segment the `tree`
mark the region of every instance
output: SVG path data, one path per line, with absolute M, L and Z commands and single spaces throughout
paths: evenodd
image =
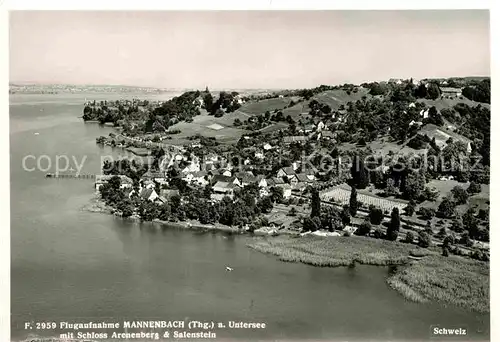
M 408 243 L 413 243 L 413 242 L 415 238 L 414 233 L 410 231 L 408 231 L 403 242 Z
M 469 186 L 467 190 L 468 193 L 472 195 L 472 194 L 476 194 L 481 192 L 481 185 L 473 181 L 472 181 Z
M 418 245 L 421 247 L 426 248 L 430 246 L 431 244 L 431 240 L 430 236 L 426 233 L 422 231 L 420 231 L 418 235 Z
M 464 230 L 464 226 L 462 220 L 457 218 L 458 219 L 453 220 L 452 225 L 450 229 L 455 232 L 460 233 L 462 233 Z
M 213 103 L 213 97 L 210 92 L 209 93 L 207 88 L 206 93 L 203 98 L 204 106 L 207 111 L 210 112 L 212 111 Z
M 431 208 L 424 207 L 420 207 L 418 211 L 416 213 L 424 219 L 428 220 L 432 219 L 435 215 L 436 212 L 435 209 Z
M 443 243 L 443 247 L 448 248 L 455 244 L 455 239 L 453 235 L 448 235 L 444 238 Z
M 349 225 L 351 222 L 350 208 L 347 204 L 343 206 L 343 209 L 341 213 L 341 217 L 343 225 Z
M 224 111 L 219 108 L 219 109 L 216 110 L 214 116 L 217 117 L 222 117 L 224 115 Z
M 450 197 L 445 197 L 440 204 L 438 208 L 438 214 L 440 217 L 447 218 L 451 218 L 455 216 L 455 204 Z
M 466 204 L 468 199 L 469 194 L 468 193 L 465 189 L 460 186 L 456 185 L 451 191 L 455 200 L 456 200 L 457 204 Z
M 475 216 L 475 210 L 471 207 L 462 217 L 462 221 L 464 225 L 464 227 L 468 232 L 471 238 L 476 238 L 478 234 L 478 220 Z
M 270 188 L 270 194 L 272 201 L 276 203 L 280 203 L 283 201 L 284 197 L 284 191 L 282 187 L 280 187 L 274 186 Z
M 357 192 L 356 188 L 353 186 L 351 189 L 351 193 L 350 197 L 349 208 L 350 215 L 353 217 L 355 217 L 358 209 Z
M 440 97 L 441 92 L 440 91 L 439 86 L 435 83 L 430 83 L 427 89 L 427 94 L 430 99 L 434 100 Z
M 395 187 L 395 182 L 393 178 L 388 178 L 390 179 L 387 179 L 385 192 L 386 196 L 395 196 L 398 192 L 398 190 L 396 186 Z
M 378 239 L 382 239 L 384 236 L 384 234 L 381 228 L 378 228 L 374 231 L 373 236 L 374 238 Z
M 263 213 L 270 213 L 273 208 L 273 204 L 272 200 L 270 196 L 266 196 L 258 202 L 258 206 Z
M 375 225 L 379 225 L 383 221 L 384 215 L 381 209 L 371 205 L 369 208 L 369 213 L 370 223 Z
M 425 177 L 422 177 L 421 173 L 414 172 L 410 172 L 407 176 L 405 180 L 403 192 L 404 197 L 409 200 L 416 200 L 420 198 L 425 188 Z
M 319 217 L 321 213 L 321 201 L 319 195 L 319 191 L 315 188 L 313 188 L 311 192 L 311 212 L 310 216 L 311 218 L 315 217 Z
M 469 232 L 465 231 L 467 232 L 462 233 L 460 240 L 460 243 L 467 246 L 468 247 L 472 247 L 473 245 L 473 241 L 471 239 L 469 235 Z
M 444 227 L 442 227 L 436 235 L 437 238 L 443 238 L 447 235 L 446 228 Z
M 408 204 L 403 210 L 405 214 L 406 215 L 410 217 L 415 213 L 416 204 L 415 203 L 413 200 L 410 200 Z
M 362 223 L 358 228 L 355 233 L 360 236 L 365 236 L 369 234 L 371 230 L 371 225 L 369 221 L 366 220 L 362 222 Z
M 364 161 L 362 157 L 358 155 L 356 155 L 353 159 L 352 165 L 351 168 L 351 173 L 353 186 L 357 188 L 362 189 L 366 188 L 369 184 L 369 179 L 367 170 L 364 164 Z
M 433 202 L 434 201 L 438 198 L 439 194 L 439 192 L 433 188 L 425 187 L 422 196 L 421 200 Z
M 477 218 L 484 221 L 488 221 L 489 219 L 489 210 L 485 209 L 480 209 L 478 213 Z
M 387 239 L 393 241 L 397 240 L 398 235 L 400 228 L 400 224 L 399 209 L 396 207 L 394 207 L 391 214 L 391 220 L 389 226 L 387 230 Z
M 336 208 L 332 206 L 323 206 L 321 209 L 321 217 L 320 215 L 321 222 L 321 226 L 323 227 L 327 227 L 329 231 L 339 230 L 343 229 L 344 225 L 343 225 L 340 211 Z
M 313 232 L 319 230 L 321 227 L 321 222 L 319 218 L 320 217 L 309 218 L 311 217 L 308 217 L 304 218 L 303 226 L 303 230 L 306 231 L 311 231 Z

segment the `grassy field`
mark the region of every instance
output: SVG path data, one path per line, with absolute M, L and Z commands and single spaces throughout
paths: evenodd
M 351 265 L 355 262 L 371 265 L 398 265 L 406 262 L 409 251 L 418 247 L 399 243 L 392 243 L 387 241 L 361 237 L 339 237 L 327 239 L 310 236 L 298 238 L 281 237 L 263 240 L 257 240 L 248 246 L 264 253 L 269 253 L 278 256 L 280 260 L 290 262 L 300 262 L 316 266 L 330 267 Z
M 293 237 L 280 236 L 273 238 L 255 238 L 249 247 L 261 252 L 277 256 L 280 260 L 288 262 L 301 262 L 309 265 L 326 267 L 347 266 L 357 263 L 372 265 L 401 265 L 396 272 L 387 280 L 390 286 L 409 300 L 420 302 L 437 301 L 443 303 L 455 305 L 479 312 L 489 312 L 489 264 L 455 256 L 445 257 L 441 256 L 438 249 L 433 249 L 424 250 L 414 245 L 356 236 L 348 237 L 322 238 L 310 236 L 297 238 Z M 423 256 L 421 260 L 409 260 L 408 255 Z
M 267 111 L 273 112 L 275 109 L 282 110 L 289 105 L 292 100 L 297 101 L 298 97 L 285 97 L 279 98 L 266 99 L 258 101 L 251 101 L 243 105 L 239 110 L 245 113 L 256 115 L 263 114 Z
M 435 106 L 437 110 L 441 110 L 445 108 L 451 108 L 457 104 L 459 103 L 463 103 L 467 105 L 475 107 L 476 106 L 480 104 L 482 106 L 487 108 L 491 108 L 489 104 L 472 101 L 464 97 L 461 99 L 457 98 L 451 99 L 442 98 L 434 100 L 426 99 L 420 99 L 416 101 L 423 103 L 430 107 Z
M 203 112 L 202 114 L 194 117 L 192 122 L 180 122 L 172 126 L 170 130 L 180 129 L 181 133 L 172 136 L 172 143 L 182 143 L 187 142 L 186 138 L 198 134 L 208 137 L 215 137 L 219 142 L 226 143 L 236 143 L 242 135 L 250 133 L 247 131 L 233 126 L 233 122 L 237 118 L 243 121 L 249 117 L 241 113 L 232 113 L 226 114 L 222 117 L 218 118 L 209 115 Z M 219 130 L 215 130 L 207 127 L 213 124 L 218 124 L 225 127 Z
M 352 92 L 349 94 L 343 90 L 338 89 L 336 90 L 331 90 L 323 92 L 318 94 L 313 97 L 315 99 L 319 102 L 327 104 L 333 109 L 331 110 L 337 110 L 342 104 L 346 106 L 348 102 L 356 102 L 357 100 L 361 100 L 364 95 L 368 98 L 372 97 L 368 93 L 368 89 L 360 89 L 357 93 Z

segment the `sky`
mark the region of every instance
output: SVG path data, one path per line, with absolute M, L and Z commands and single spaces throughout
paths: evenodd
M 349 83 L 386 80 L 390 78 L 422 78 L 464 76 L 490 76 L 490 49 L 489 12 L 484 10 L 407 11 L 167 11 L 92 11 L 14 11 L 10 13 L 9 53 L 10 82 L 131 85 L 135 86 L 171 88 L 231 88 L 235 89 L 268 88 L 300 88 Z

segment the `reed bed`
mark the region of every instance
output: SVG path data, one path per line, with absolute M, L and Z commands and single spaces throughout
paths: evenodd
M 323 238 L 310 236 L 297 238 L 281 236 L 272 238 L 256 238 L 248 246 L 258 251 L 274 255 L 284 262 L 299 262 L 320 267 L 329 267 L 348 266 L 356 263 L 381 266 L 400 265 L 395 273 L 387 279 L 389 286 L 411 301 L 422 303 L 433 301 L 459 306 L 478 312 L 489 312 L 489 263 L 482 262 L 455 256 L 445 257 L 441 256 L 438 250 L 428 249 L 422 249 L 414 245 L 356 236 L 348 237 Z M 409 255 L 423 257 L 415 261 L 407 259 Z
M 401 269 L 388 279 L 388 282 L 391 287 L 401 293 L 407 299 L 418 302 L 437 301 L 462 307 L 479 312 L 489 312 L 489 264 L 484 262 L 477 261 L 454 256 L 448 258 L 437 255 L 430 255 L 417 262 L 414 262 Z

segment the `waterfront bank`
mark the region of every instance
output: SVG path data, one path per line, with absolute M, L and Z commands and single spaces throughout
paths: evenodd
M 396 271 L 387 278 L 387 283 L 407 299 L 419 303 L 426 303 L 432 301 L 438 302 L 442 305 L 450 305 L 461 306 L 470 311 L 489 313 L 489 264 L 487 263 L 455 256 L 444 257 L 440 255 L 439 249 L 423 249 L 411 244 L 355 236 L 349 237 L 321 238 L 307 236 L 299 238 L 283 237 L 259 239 L 250 243 L 249 247 L 264 253 L 275 255 L 282 261 L 291 262 L 298 262 L 321 267 L 354 266 L 358 264 L 382 266 L 397 266 Z M 423 255 L 420 260 L 409 259 L 410 255 Z

